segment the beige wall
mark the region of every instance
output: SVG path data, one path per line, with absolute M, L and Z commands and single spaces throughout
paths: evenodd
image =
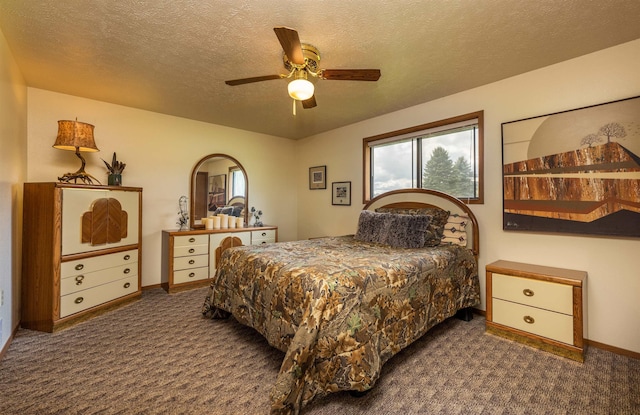
M 502 228 L 501 123 L 640 95 L 640 39 L 632 42 L 471 90 L 302 140 L 299 144 L 298 178 L 299 238 L 355 233 L 362 202 L 362 138 L 484 109 L 485 119 L 485 205 L 471 205 L 480 225 L 481 245 L 480 263 L 482 287 L 484 291 L 484 268 L 487 263 L 501 259 L 583 270 L 588 272 L 587 318 L 586 337 L 592 340 L 640 353 L 640 332 L 637 328 L 640 320 L 640 273 L 636 258 L 640 249 L 640 240 L 551 234 L 504 232 Z M 331 206 L 330 190 L 308 190 L 307 178 L 309 166 L 327 165 L 327 182 L 352 180 L 353 202 L 351 207 Z
M 2 304 L 0 308 L 0 351 L 4 348 L 13 330 L 19 323 L 21 250 L 22 184 L 26 174 L 26 129 L 27 125 L 26 88 L 24 80 L 8 48 L 4 35 L 0 31 L 0 183 L 0 291 L 2 291 Z
M 203 156 L 213 153 L 225 153 L 238 160 L 247 171 L 249 187 L 249 204 L 263 210 L 265 223 L 279 225 L 279 240 L 296 239 L 296 199 L 293 161 L 295 148 L 294 141 L 106 103 L 28 87 L 28 159 L 27 182 L 57 181 L 57 177 L 67 172 L 76 170 L 81 164 L 73 152 L 52 148 L 57 132 L 57 121 L 63 119 L 75 119 L 95 125 L 95 140 L 100 152 L 84 154 L 87 164 L 86 171 L 106 184 L 107 170 L 101 158 L 111 162 L 113 152 L 117 153 L 118 160 L 127 164 L 123 174 L 123 185 L 143 187 L 143 247 L 142 286 L 158 285 L 161 280 L 161 229 L 176 229 L 179 196 L 189 194 L 189 181 L 192 168 Z

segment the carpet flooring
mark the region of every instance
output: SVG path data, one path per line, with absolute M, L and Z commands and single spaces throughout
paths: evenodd
M 204 319 L 199 312 L 207 290 L 203 288 L 170 295 L 159 289 L 145 290 L 141 300 L 52 334 L 20 329 L 0 364 L 0 415 L 83 414 L 206 414 L 269 414 L 269 392 L 278 372 L 283 353 L 269 346 L 259 334 L 231 319 L 224 321 Z M 640 414 L 640 360 L 589 347 L 583 364 L 484 333 L 484 318 L 476 316 L 470 323 L 451 318 L 437 326 L 386 364 L 375 388 L 365 396 L 357 398 L 347 393 L 337 393 L 315 400 L 301 412 L 306 415 L 395 414 L 582 414 L 588 415 Z

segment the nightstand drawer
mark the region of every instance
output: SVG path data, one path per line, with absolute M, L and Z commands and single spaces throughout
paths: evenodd
M 174 270 L 190 269 L 193 268 L 208 267 L 209 263 L 209 255 L 197 255 L 195 256 L 179 257 L 174 259 Z
M 177 284 L 190 282 L 207 279 L 209 276 L 209 267 L 204 267 L 200 268 L 197 268 L 175 271 L 173 275 L 173 284 Z
M 493 301 L 493 322 L 568 344 L 573 344 L 573 320 L 572 316 L 544 310 L 494 298 Z
M 572 286 L 531 279 L 505 275 L 497 273 L 493 273 L 492 293 L 494 298 L 497 298 L 526 305 L 553 311 L 569 315 L 573 315 L 573 291 Z

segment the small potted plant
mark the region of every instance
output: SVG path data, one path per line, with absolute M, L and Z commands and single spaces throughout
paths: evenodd
M 103 159 L 104 164 L 105 164 L 109 171 L 108 178 L 108 185 L 119 186 L 122 184 L 122 180 L 121 176 L 126 164 L 121 162 L 117 161 L 116 154 L 114 151 L 111 165 Z

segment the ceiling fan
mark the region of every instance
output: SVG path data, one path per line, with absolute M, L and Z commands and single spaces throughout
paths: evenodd
M 283 57 L 284 67 L 288 70 L 288 74 L 277 74 L 224 81 L 228 85 L 232 86 L 277 79 L 293 79 L 289 82 L 288 89 L 289 94 L 294 100 L 294 115 L 295 113 L 295 100 L 301 101 L 304 109 L 316 107 L 313 83 L 309 81 L 309 77 L 327 80 L 376 81 L 381 77 L 380 69 L 320 69 L 318 64 L 320 60 L 320 53 L 314 46 L 300 42 L 299 36 L 296 30 L 285 27 L 275 27 L 274 31 L 284 51 Z

